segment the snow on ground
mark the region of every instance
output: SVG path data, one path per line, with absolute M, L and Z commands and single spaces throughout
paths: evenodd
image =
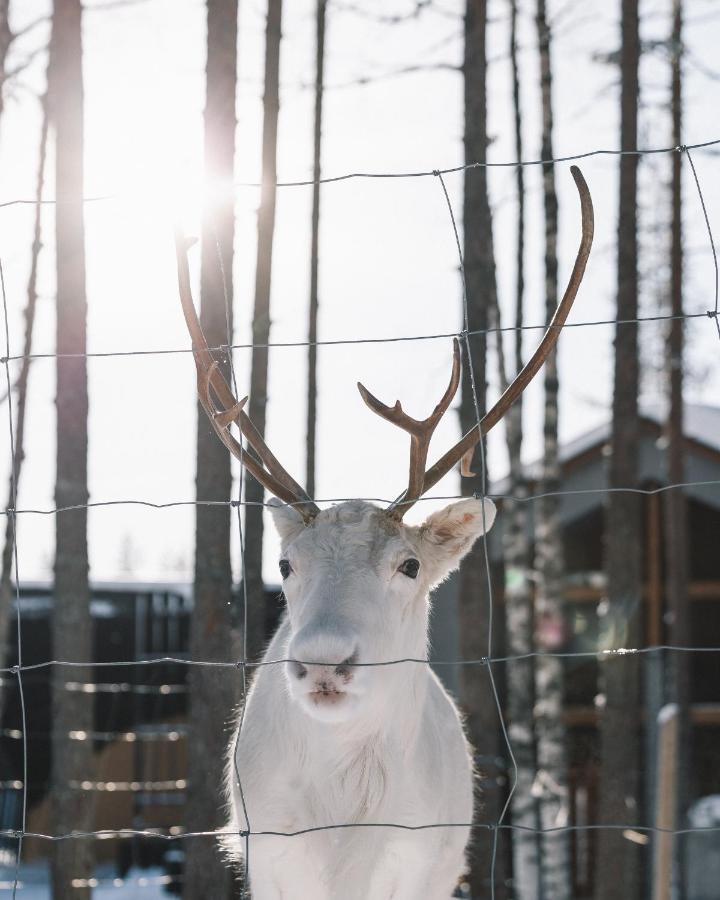
M 103 867 L 96 871 L 97 884 L 93 890 L 93 900 L 129 900 L 133 898 L 140 900 L 168 900 L 172 895 L 167 893 L 164 888 L 170 878 L 161 868 L 145 869 L 132 869 L 124 879 L 115 878 L 113 868 Z M 50 900 L 49 872 L 47 865 L 37 864 L 23 864 L 20 868 L 20 877 L 16 894 L 18 900 Z M 11 898 L 15 875 L 14 867 L 1 866 L 0 871 L 0 897 Z

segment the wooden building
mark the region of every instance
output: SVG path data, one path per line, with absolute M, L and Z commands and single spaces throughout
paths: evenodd
M 614 664 L 594 653 L 627 646 L 622 621 L 610 621 L 607 611 L 603 550 L 609 426 L 602 426 L 561 448 L 562 471 L 560 512 L 564 541 L 565 566 L 564 617 L 556 650 L 591 654 L 564 660 L 564 716 L 568 731 L 572 825 L 596 824 L 599 719 L 604 700 L 601 694 L 600 666 Z M 685 473 L 689 545 L 689 580 L 687 598 L 691 646 L 720 649 L 720 408 L 689 405 L 685 413 Z M 640 422 L 640 479 L 637 487 L 643 490 L 643 591 L 636 601 L 643 625 L 642 647 L 656 647 L 669 642 L 669 615 L 665 596 L 663 502 L 667 487 L 665 441 L 659 414 L 647 409 Z M 691 683 L 689 792 L 690 805 L 720 792 L 717 749 L 720 745 L 720 653 L 690 653 L 687 658 Z M 663 679 L 669 652 L 657 650 L 643 655 L 642 679 L 643 707 L 638 727 L 643 734 L 642 795 L 637 798 L 645 824 L 653 825 L 657 733 L 655 724 L 664 696 Z M 502 535 L 502 497 L 508 493 L 508 481 L 498 481 L 489 488 L 500 509 L 489 539 L 498 640 L 501 655 L 504 642 Z M 454 659 L 458 654 L 455 586 L 452 582 L 440 589 L 435 603 L 437 625 L 434 655 L 439 659 Z M 590 897 L 594 872 L 594 833 L 580 830 L 572 833 L 575 899 Z M 442 666 L 437 671 L 457 692 L 459 668 Z M 539 489 L 540 463 L 527 467 L 531 495 Z M 498 663 L 494 669 L 504 703 L 504 667 Z M 529 501 L 529 528 L 532 541 L 535 502 Z M 629 836 L 643 842 L 643 835 Z

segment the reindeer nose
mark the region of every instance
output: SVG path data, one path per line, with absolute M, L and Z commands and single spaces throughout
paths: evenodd
M 299 681 L 306 677 L 308 671 L 306 666 L 299 662 L 295 660 L 291 660 L 289 664 L 292 673 Z
M 357 665 L 358 657 L 357 649 L 339 665 L 335 669 L 335 674 L 349 682 L 353 675 L 353 666 Z
M 354 642 L 346 639 L 338 639 L 338 635 L 326 636 L 317 634 L 305 636 L 301 632 L 291 643 L 288 654 L 290 658 L 288 665 L 289 672 L 296 680 L 303 680 L 310 673 L 316 676 L 341 678 L 347 682 L 354 676 L 353 668 L 358 662 L 358 649 Z
M 357 652 L 355 652 L 334 668 L 334 675 L 342 678 L 347 682 L 351 680 L 353 676 L 352 666 L 357 665 Z M 296 660 L 291 660 L 289 664 L 292 674 L 299 680 L 304 679 L 308 673 L 308 667 Z

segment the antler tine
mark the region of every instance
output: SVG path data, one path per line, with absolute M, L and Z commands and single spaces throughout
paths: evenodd
M 428 418 L 419 421 L 405 413 L 399 400 L 391 407 L 381 402 L 359 382 L 357 386 L 362 397 L 367 406 L 378 415 L 407 432 L 411 435 L 411 442 L 408 486 L 403 496 L 411 504 L 422 494 L 425 475 L 425 467 L 431 439 L 437 425 L 449 406 L 457 390 L 460 379 L 460 347 L 457 338 L 454 338 L 453 365 L 450 382 L 443 396 Z M 388 510 L 393 517 L 400 519 L 405 510 L 394 505 Z
M 482 437 L 488 433 L 520 395 L 540 369 L 557 341 L 561 330 L 569 314 L 581 283 L 592 244 L 594 231 L 594 216 L 592 199 L 583 175 L 578 167 L 572 165 L 571 172 L 579 194 L 581 206 L 581 239 L 574 266 L 565 292 L 539 346 L 531 358 L 495 404 L 475 427 L 465 434 L 461 440 L 438 460 L 425 474 L 421 494 L 429 490 L 460 460 L 467 457 Z M 416 499 L 408 496 L 406 503 L 405 496 L 398 501 L 403 515 Z M 462 474 L 468 474 L 465 467 Z
M 238 402 L 212 356 L 195 310 L 190 284 L 187 250 L 190 244 L 182 235 L 176 233 L 176 251 L 179 293 L 184 316 L 191 338 L 198 382 L 198 396 L 215 432 L 223 443 L 259 483 L 284 502 L 296 506 L 305 520 L 309 521 L 319 512 L 318 508 L 278 461 L 243 409 L 247 398 Z M 227 429 L 234 420 L 240 430 L 259 457 L 259 461 L 246 451 Z M 218 410 L 212 401 L 211 388 L 224 408 Z

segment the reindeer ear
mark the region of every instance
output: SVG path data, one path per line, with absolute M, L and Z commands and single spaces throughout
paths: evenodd
M 433 572 L 433 580 L 441 580 L 458 566 L 463 557 L 469 552 L 476 540 L 490 529 L 495 519 L 496 509 L 492 501 L 486 498 L 463 500 L 450 505 L 439 511 L 432 514 L 419 529 L 419 534 L 423 543 L 423 547 Z
M 295 507 L 287 505 L 278 499 L 273 497 L 267 502 L 274 522 L 275 527 L 280 537 L 282 546 L 284 547 L 291 543 L 305 527 L 304 521 L 301 515 Z

